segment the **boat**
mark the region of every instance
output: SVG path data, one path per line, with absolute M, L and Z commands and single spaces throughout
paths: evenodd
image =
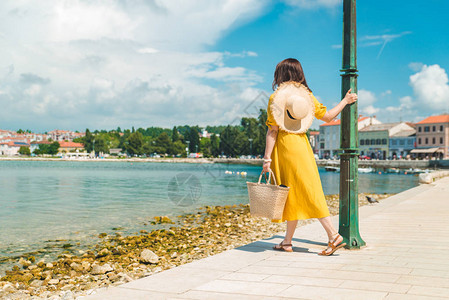
M 326 172 L 327 171 L 334 172 L 340 172 L 340 168 L 338 167 L 336 167 L 329 166 L 325 167 Z
M 370 173 L 374 172 L 374 169 L 370 167 L 366 168 L 360 168 L 359 166 L 358 171 L 360 173 Z

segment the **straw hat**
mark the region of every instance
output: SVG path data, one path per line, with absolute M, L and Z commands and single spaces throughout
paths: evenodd
M 288 81 L 280 84 L 274 93 L 272 102 L 270 107 L 275 121 L 281 129 L 288 132 L 297 134 L 306 132 L 311 125 L 314 119 L 314 112 L 315 108 L 312 96 L 309 90 L 305 86 L 300 83 L 292 81 Z

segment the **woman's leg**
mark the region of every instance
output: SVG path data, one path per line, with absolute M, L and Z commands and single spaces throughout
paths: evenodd
M 299 220 L 295 220 L 291 221 L 287 221 L 287 228 L 285 237 L 282 243 L 285 244 L 292 244 L 292 240 L 298 221 Z M 286 250 L 290 250 L 291 248 L 291 246 L 286 246 L 284 247 Z
M 338 232 L 333 225 L 331 219 L 329 215 L 328 217 L 320 218 L 318 219 L 325 230 L 328 236 L 330 242 L 334 240 L 338 233 Z M 334 244 L 336 245 L 339 244 L 343 241 L 343 237 L 340 236 L 336 241 Z M 329 246 L 326 250 L 327 254 L 328 253 L 332 250 Z
M 330 242 L 334 236 L 335 238 L 336 233 L 338 233 L 338 232 L 333 225 L 331 219 L 329 215 L 328 217 L 320 218 L 318 219 L 328 235 Z

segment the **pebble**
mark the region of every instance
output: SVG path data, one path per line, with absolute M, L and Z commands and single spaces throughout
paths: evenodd
M 144 263 L 150 263 L 155 264 L 159 262 L 159 257 L 152 251 L 148 249 L 145 249 L 141 252 L 140 257 L 140 261 Z
M 99 275 L 104 274 L 108 272 L 113 271 L 113 269 L 109 264 L 106 264 L 102 265 L 93 265 L 91 273 L 94 275 Z

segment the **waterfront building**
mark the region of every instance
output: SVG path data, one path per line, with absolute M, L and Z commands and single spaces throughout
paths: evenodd
M 59 142 L 60 146 L 60 147 L 58 151 L 61 153 L 77 152 L 81 152 L 84 151 L 84 145 L 81 143 L 69 142 L 61 141 Z
M 390 136 L 389 145 L 389 154 L 390 154 L 389 158 L 391 159 L 410 158 L 410 153 L 416 146 L 416 130 L 415 129 L 411 130 L 402 130 Z M 415 128 L 415 124 L 411 123 L 406 123 L 411 127 Z
M 397 122 L 395 123 L 389 123 L 370 125 L 359 130 L 359 147 L 360 155 L 370 157 L 376 159 L 383 159 L 392 158 L 392 154 L 390 152 L 390 138 L 394 138 L 397 143 L 398 139 L 406 138 L 400 136 L 403 134 L 408 134 L 415 131 L 413 127 L 407 122 Z M 396 149 L 396 151 L 396 157 L 398 154 Z
M 421 121 L 416 124 L 416 133 L 417 145 L 416 149 L 412 151 L 417 157 L 428 158 L 441 158 L 445 159 L 449 158 L 449 114 L 443 114 L 445 115 L 431 116 Z
M 319 138 L 319 157 L 324 159 L 337 157 L 340 152 L 340 119 L 334 120 L 320 125 Z M 381 124 L 380 120 L 377 120 L 376 116 L 366 117 L 362 117 L 360 114 L 358 121 L 358 129 L 359 131 L 363 128 L 370 125 L 377 124 Z
M 314 154 L 318 154 L 319 152 L 319 131 L 309 131 L 309 141 Z
M 20 146 L 21 147 L 30 147 L 30 144 L 26 143 L 27 142 L 15 141 L 11 141 L 7 142 L 0 142 L 0 155 L 12 156 L 19 155 Z

